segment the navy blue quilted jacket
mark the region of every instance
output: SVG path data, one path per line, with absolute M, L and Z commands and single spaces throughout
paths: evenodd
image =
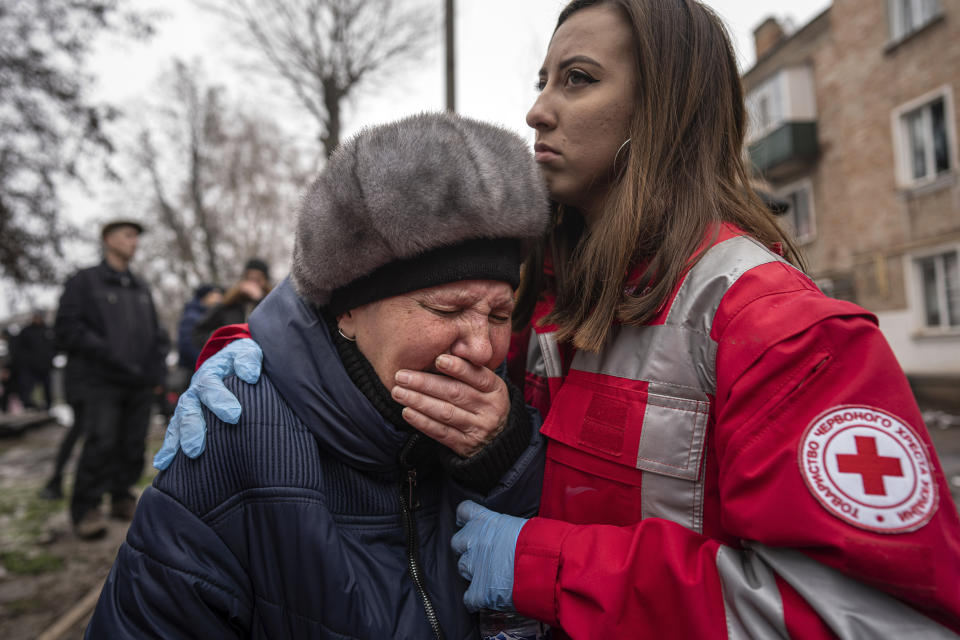
M 288 281 L 271 293 L 250 319 L 251 331 L 264 350 L 264 374 L 255 386 L 230 378 L 227 387 L 237 395 L 244 409 L 239 425 L 228 425 L 206 412 L 208 447 L 196 461 L 179 455 L 144 494 L 86 633 L 89 638 L 433 638 L 424 603 L 409 572 L 408 536 L 401 513 L 410 488 L 397 456 L 413 436 L 387 423 L 351 381 L 336 353 L 323 320 L 295 295 Z M 458 576 L 450 539 L 455 531 L 455 508 L 461 499 L 471 498 L 502 512 L 533 516 L 539 498 L 543 459 L 537 419 L 530 445 L 491 493 L 481 497 L 437 469 L 418 475 L 413 498 L 420 506 L 411 512 L 422 582 L 446 639 L 477 638 L 475 619 L 461 604 L 466 582 Z

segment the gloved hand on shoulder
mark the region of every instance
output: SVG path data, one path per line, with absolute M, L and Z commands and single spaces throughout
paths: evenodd
M 207 406 L 221 421 L 236 424 L 241 414 L 241 407 L 238 400 L 223 384 L 223 379 L 233 374 L 249 384 L 255 384 L 261 374 L 262 352 L 258 344 L 250 338 L 244 338 L 233 342 L 206 360 L 191 378 L 190 386 L 180 397 L 174 414 L 167 428 L 162 447 L 154 457 L 153 466 L 161 470 L 167 468 L 180 447 L 188 457 L 196 458 L 204 451 L 206 428 L 201 406 Z
M 460 555 L 458 566 L 459 574 L 472 582 L 464 596 L 464 603 L 469 610 L 474 611 L 484 608 L 506 611 L 514 611 L 512 596 L 514 573 L 514 558 L 518 537 L 527 520 L 522 518 L 494 512 L 470 500 L 459 503 L 457 511 L 457 523 L 463 528 L 453 536 L 451 543 L 453 550 Z

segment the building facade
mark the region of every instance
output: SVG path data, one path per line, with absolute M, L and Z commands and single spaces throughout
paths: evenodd
M 831 7 L 789 36 L 772 17 L 756 28 L 757 63 L 742 77 L 751 119 L 747 150 L 763 187 L 791 205 L 785 217 L 806 259 L 809 273 L 827 294 L 856 302 L 878 315 L 880 325 L 921 400 L 960 408 L 960 164 L 957 141 L 960 88 L 960 0 L 834 0 Z

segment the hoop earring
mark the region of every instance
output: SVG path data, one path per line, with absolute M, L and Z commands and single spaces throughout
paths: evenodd
M 618 173 L 618 168 L 617 166 L 619 159 L 620 154 L 626 146 L 627 147 L 630 143 L 632 138 L 627 138 L 621 145 L 616 152 L 613 165 L 614 173 Z
M 356 342 L 356 338 L 351 338 L 344 334 L 344 333 L 340 327 L 338 325 L 338 332 L 341 337 L 346 340 L 350 342 Z

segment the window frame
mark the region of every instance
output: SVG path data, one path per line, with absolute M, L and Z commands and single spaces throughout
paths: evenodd
M 952 89 L 950 85 L 943 85 L 895 108 L 891 113 L 891 124 L 894 152 L 896 185 L 903 189 L 913 189 L 937 182 L 957 172 L 958 161 Z M 921 109 L 924 126 L 925 155 L 930 167 L 926 175 L 915 179 L 912 174 L 912 160 L 909 129 L 906 117 Z M 948 170 L 937 174 L 935 166 L 932 123 L 929 116 L 932 104 L 939 99 L 943 99 L 945 132 L 947 139 Z
M 812 180 L 809 176 L 787 184 L 777 189 L 774 194 L 779 199 L 789 201 L 792 207 L 780 216 L 790 219 L 790 231 L 794 234 L 793 239 L 799 245 L 805 245 L 815 240 L 817 236 L 816 211 L 814 201 L 814 192 Z M 793 211 L 793 201 L 788 196 L 802 190 L 806 190 L 808 195 L 808 214 L 810 222 L 810 232 L 802 236 L 799 235 L 796 223 L 795 211 Z
M 761 82 L 745 96 L 745 100 L 748 117 L 748 136 L 747 145 L 751 144 L 767 136 L 788 120 L 784 112 L 784 77 L 783 70 L 779 70 Z
M 909 298 L 913 313 L 914 322 L 916 327 L 916 336 L 960 336 L 960 318 L 958 324 L 950 325 L 949 312 L 946 291 L 946 282 L 943 276 L 943 256 L 952 252 L 956 257 L 958 266 L 957 276 L 960 280 L 960 242 L 926 248 L 906 255 L 911 292 Z M 935 268 L 938 275 L 937 300 L 941 316 L 941 323 L 935 326 L 926 324 L 926 303 L 921 262 L 931 258 L 939 258 L 935 264 Z
M 890 43 L 898 43 L 910 37 L 936 21 L 944 14 L 941 0 L 907 0 L 913 10 L 922 9 L 924 3 L 932 1 L 935 5 L 930 14 L 922 21 L 912 25 L 908 29 L 904 22 L 904 15 L 902 11 L 903 0 L 887 0 L 887 17 L 888 37 Z

